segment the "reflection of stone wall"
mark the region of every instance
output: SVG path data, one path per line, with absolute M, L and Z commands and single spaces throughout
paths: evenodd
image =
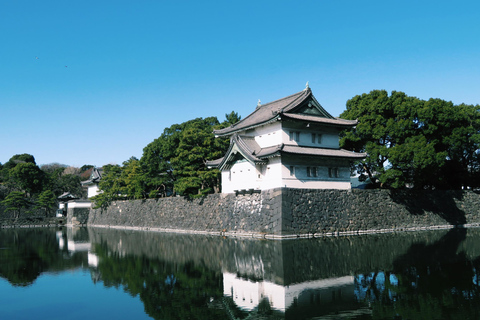
M 154 200 L 122 201 L 114 202 L 106 211 L 92 210 L 88 219 L 88 225 L 96 225 L 161 229 L 166 230 L 180 230 L 190 232 L 203 232 L 233 234 L 265 234 L 286 236 L 290 235 L 311 234 L 318 236 L 339 232 L 378 231 L 383 229 L 400 230 L 425 227 L 470 224 L 480 224 L 480 195 L 470 191 L 444 191 L 392 190 L 316 190 L 294 189 L 276 189 L 250 195 L 225 195 L 215 194 L 202 199 L 189 200 L 179 197 Z
M 147 257 L 151 259 L 157 259 L 181 265 L 191 262 L 197 265 L 203 265 L 212 270 L 236 274 L 244 279 L 267 281 L 281 285 L 289 285 L 313 280 L 334 278 L 361 273 L 367 273 L 377 270 L 392 270 L 394 261 L 408 252 L 412 245 L 417 244 L 429 246 L 436 243 L 447 234 L 447 230 L 384 234 L 316 239 L 275 241 L 238 238 L 227 238 L 198 235 L 186 235 L 167 233 L 109 229 L 103 228 L 88 228 L 89 236 L 93 248 L 97 244 L 102 244 L 120 256 L 130 255 Z M 469 233 L 476 236 L 475 229 L 469 229 Z M 472 256 L 478 256 L 476 252 L 466 253 Z
M 283 267 L 281 252 L 281 242 L 247 239 L 227 238 L 212 236 L 180 234 L 156 232 L 110 229 L 102 228 L 88 228 L 90 240 L 93 246 L 97 244 L 105 244 L 111 250 L 121 256 L 127 255 L 144 256 L 151 258 L 155 258 L 177 264 L 185 264 L 189 262 L 206 266 L 212 270 L 237 272 L 244 277 L 254 279 L 263 279 L 265 275 L 265 270 L 283 278 Z

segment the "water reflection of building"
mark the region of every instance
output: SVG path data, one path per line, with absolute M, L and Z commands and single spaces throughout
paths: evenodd
M 79 254 L 85 254 L 86 252 L 88 264 L 91 267 L 98 267 L 98 257 L 92 250 L 92 245 L 89 239 L 88 234 L 85 229 L 77 228 L 67 228 L 66 230 L 58 231 L 57 230 L 56 235 L 60 250 L 66 250 L 70 255 Z
M 344 307 L 340 309 L 348 310 L 352 305 L 356 305 L 354 290 L 354 276 L 348 276 L 310 281 L 283 286 L 269 281 L 254 281 L 238 277 L 235 273 L 223 272 L 224 295 L 231 297 L 237 306 L 242 309 L 250 311 L 256 308 L 262 300 L 267 299 L 272 309 L 284 312 L 290 308 L 299 308 L 315 306 L 318 308 L 323 305 L 331 307 L 333 303 Z
M 286 241 L 263 241 L 235 238 L 206 237 L 195 235 L 184 235 L 152 232 L 95 228 L 89 230 L 91 242 L 100 244 L 112 252 L 116 259 L 129 256 L 153 259 L 172 266 L 191 265 L 199 268 L 195 270 L 207 270 L 221 273 L 223 279 L 222 302 L 210 305 L 238 314 L 236 308 L 245 310 L 254 315 L 260 313 L 268 307 L 275 311 L 276 319 L 326 319 L 332 315 L 352 318 L 371 313 L 368 302 L 362 300 L 358 281 L 352 275 L 367 274 L 373 271 L 393 269 L 393 258 L 403 255 L 416 243 L 435 243 L 444 233 L 400 234 L 388 234 L 357 237 L 349 237 Z M 376 276 L 376 285 L 382 284 L 380 275 Z

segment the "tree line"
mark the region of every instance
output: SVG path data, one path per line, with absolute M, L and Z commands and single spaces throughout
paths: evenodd
M 114 200 L 157 198 L 175 195 L 194 197 L 220 191 L 220 173 L 217 169 L 209 170 L 205 164 L 207 160 L 219 158 L 225 153 L 229 145 L 229 139 L 214 139 L 213 130 L 223 128 L 239 121 L 241 117 L 233 111 L 226 115 L 222 123 L 216 117 L 198 118 L 165 128 L 162 135 L 146 146 L 140 159 L 132 157 L 119 165 L 110 164 L 103 166 L 99 188 L 103 191 L 93 199 L 96 207 L 106 208 Z M 14 155 L 5 165 L 0 164 L 0 205 L 4 205 L 5 211 L 13 211 L 15 219 L 24 211 L 42 210 L 48 216 L 57 205 L 57 199 L 63 192 L 68 192 L 80 198 L 86 198 L 86 189 L 82 187 L 81 182 L 89 179 L 93 165 L 85 165 L 80 168 L 70 167 L 56 163 L 38 166 L 33 155 L 27 154 Z
M 198 118 L 165 128 L 162 134 L 143 149 L 143 156 L 139 159 L 132 157 L 121 165 L 107 165 L 103 167 L 103 174 L 99 184 L 102 193 L 94 197 L 96 208 L 107 208 L 112 201 L 119 199 L 137 199 L 156 198 L 177 195 L 188 197 L 196 197 L 220 191 L 221 186 L 220 179 L 220 172 L 216 169 L 208 169 L 205 164 L 207 160 L 212 160 L 222 157 L 227 150 L 230 142 L 228 138 L 215 138 L 212 130 L 227 127 L 239 121 L 241 117 L 234 111 L 225 115 L 225 120 L 221 123 L 216 117 Z
M 57 163 L 47 164 L 38 166 L 33 155 L 24 153 L 12 156 L 4 165 L 0 164 L 0 204 L 4 207 L 6 212 L 13 212 L 13 217 L 17 219 L 22 211 L 43 211 L 45 216 L 49 216 L 57 205 L 57 198 L 62 194 L 66 192 L 70 192 L 78 197 L 86 197 L 86 191 L 81 185 L 81 181 L 87 180 L 94 165 L 85 165 L 80 168 L 71 167 Z
M 367 94 L 358 95 L 347 101 L 345 110 L 339 118 L 359 120 L 357 127 L 341 132 L 340 146 L 348 150 L 366 153 L 366 159 L 352 164 L 352 174 L 359 174 L 361 180 L 370 182 L 368 186 L 374 188 L 459 189 L 480 187 L 480 105 L 457 104 L 439 99 L 422 100 L 396 91 L 374 90 Z M 207 169 L 205 162 L 222 157 L 230 145 L 228 138 L 215 138 L 212 130 L 224 128 L 237 122 L 242 118 L 232 110 L 221 123 L 216 117 L 198 118 L 165 128 L 162 134 L 146 146 L 140 159 L 132 157 L 119 165 L 104 165 L 99 187 L 103 192 L 94 197 L 96 208 L 106 208 L 114 200 L 157 198 L 176 195 L 196 197 L 221 191 L 220 172 L 216 169 Z M 32 207 L 48 209 L 53 207 L 54 200 L 61 194 L 68 191 L 80 197 L 86 197 L 85 191 L 81 186 L 81 181 L 88 179 L 93 166 L 87 165 L 77 168 L 56 164 L 37 166 L 31 154 L 14 155 L 8 162 L 0 166 L 0 204 L 17 212 L 22 208 Z

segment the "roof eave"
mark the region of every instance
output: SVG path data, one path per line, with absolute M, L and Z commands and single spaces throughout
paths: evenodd
M 273 116 L 273 117 L 266 121 L 245 127 L 240 127 L 234 130 L 229 131 L 221 133 L 215 130 L 213 132 L 215 135 L 215 137 L 224 137 L 233 135 L 233 134 L 252 129 L 265 125 L 278 121 L 281 115 L 282 114 L 278 113 Z

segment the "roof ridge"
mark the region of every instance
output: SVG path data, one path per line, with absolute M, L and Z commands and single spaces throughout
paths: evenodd
M 282 98 L 272 101 L 265 103 L 267 104 L 263 104 L 259 107 L 261 108 L 270 104 L 277 103 L 275 102 L 280 102 L 280 101 L 288 99 L 296 95 L 300 95 L 300 94 L 305 92 L 305 90 L 301 90 L 303 91 L 298 92 Z
M 265 103 L 267 104 L 262 104 L 261 106 L 257 108 L 250 114 L 245 118 L 241 120 L 245 120 L 250 117 L 257 113 L 258 110 L 264 109 L 270 105 L 274 104 L 293 97 L 296 95 L 299 95 L 305 91 L 306 90 L 301 90 L 303 91 L 298 92 L 282 98 L 269 102 Z M 235 123 L 234 125 L 231 126 L 235 126 Z M 296 101 L 296 100 L 297 99 L 293 100 Z M 283 107 L 282 109 L 284 109 Z

